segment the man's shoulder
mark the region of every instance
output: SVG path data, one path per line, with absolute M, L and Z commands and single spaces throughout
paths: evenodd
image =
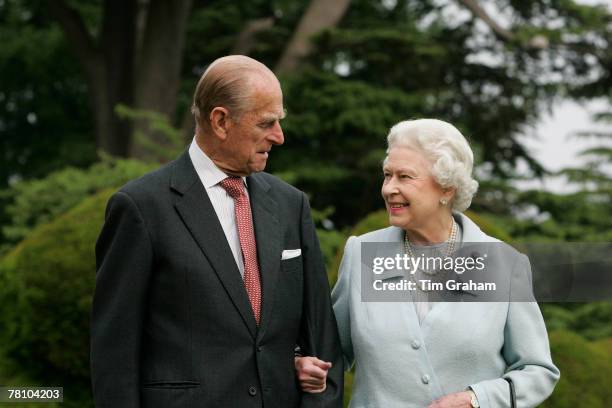
M 147 173 L 135 179 L 129 181 L 117 191 L 128 195 L 134 199 L 145 197 L 149 197 L 152 195 L 159 195 L 160 192 L 169 191 L 170 183 L 171 178 L 178 159 L 167 163 L 158 168 Z
M 129 181 L 119 189 L 121 191 L 127 193 L 136 193 L 140 191 L 147 190 L 156 187 L 158 187 L 163 184 L 167 185 L 169 179 L 170 171 L 172 163 L 168 163 L 157 169 L 151 171 L 135 179 Z
M 268 173 L 264 172 L 260 172 L 250 176 L 262 183 L 269 185 L 271 189 L 278 193 L 283 194 L 298 196 L 302 196 L 304 193 L 299 189 L 284 181 L 278 177 Z

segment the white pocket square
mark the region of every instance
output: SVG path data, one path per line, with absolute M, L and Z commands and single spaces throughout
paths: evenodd
M 284 250 L 282 251 L 281 260 L 285 260 L 290 259 L 297 257 L 301 255 L 301 249 L 297 248 L 299 249 L 294 249 Z

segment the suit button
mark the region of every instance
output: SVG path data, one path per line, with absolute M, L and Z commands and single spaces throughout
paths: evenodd
M 257 351 L 260 352 L 263 350 L 263 346 L 257 346 Z
M 254 396 L 256 396 L 257 392 L 257 390 L 255 386 L 250 386 L 248 390 L 249 394 L 249 395 Z
M 411 347 L 416 350 L 420 348 L 421 344 L 419 340 L 413 340 L 411 343 Z
M 430 380 L 430 379 L 429 375 L 425 374 L 426 375 L 423 375 L 421 379 L 424 384 L 428 384 Z

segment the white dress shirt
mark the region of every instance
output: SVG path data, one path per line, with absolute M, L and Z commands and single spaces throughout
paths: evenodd
M 242 277 L 244 277 L 244 265 L 235 216 L 235 207 L 234 200 L 219 183 L 229 176 L 216 166 L 213 162 L 201 149 L 197 144 L 194 137 L 189 149 L 189 155 L 197 173 L 208 195 L 219 220 L 239 270 Z M 245 190 L 248 197 L 248 191 L 245 178 L 243 177 L 243 182 L 245 185 Z

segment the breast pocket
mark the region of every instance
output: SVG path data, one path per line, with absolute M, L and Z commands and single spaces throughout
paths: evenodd
M 302 308 L 303 290 L 304 281 L 303 280 L 303 271 L 302 256 L 285 260 L 281 260 L 281 266 L 278 280 L 279 284 L 276 291 L 276 304 L 283 310 L 285 315 L 292 316 L 299 320 Z

